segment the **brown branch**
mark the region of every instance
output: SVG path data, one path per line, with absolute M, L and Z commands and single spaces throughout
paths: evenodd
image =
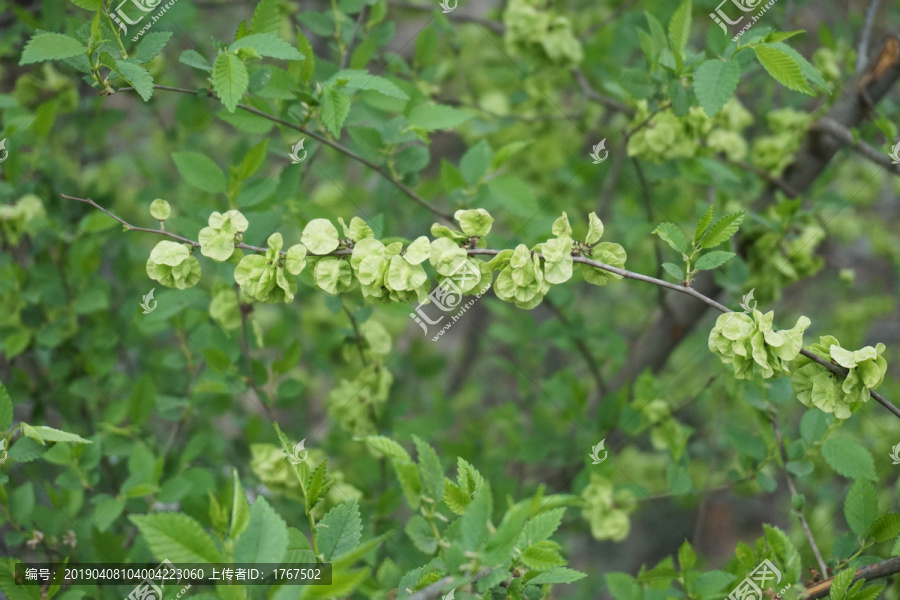
M 573 256 L 573 262 L 584 264 L 615 274 L 627 279 L 645 282 L 690 296 L 704 304 L 725 313 L 732 313 L 730 309 L 692 287 L 688 287 L 602 263 L 584 256 Z M 180 240 L 194 247 L 201 246 L 198 242 L 174 234 L 168 231 L 135 227 L 102 207 L 92 200 L 60 194 L 63 198 L 90 204 L 121 223 L 128 230 L 148 232 Z M 848 370 L 822 358 L 807 350 L 801 349 L 800 353 L 836 374 L 846 377 Z M 900 418 L 900 409 L 895 406 L 882 396 L 869 389 L 870 395 L 894 414 Z M 465 250 L 468 255 L 497 256 L 502 250 L 474 248 Z M 235 247 L 262 252 L 267 252 L 266 248 L 236 242 Z M 327 256 L 347 256 L 352 254 L 352 250 L 342 249 L 331 252 Z M 535 252 L 534 255 L 543 259 L 542 254 Z
M 456 579 L 452 576 L 447 576 L 434 583 L 410 595 L 408 600 L 432 600 L 440 597 L 445 593 L 450 591 L 445 588 L 452 583 Z M 472 583 L 485 577 L 493 572 L 496 568 L 485 568 L 480 571 L 470 578 L 466 583 Z
M 862 580 L 869 581 L 889 576 L 900 572 L 900 557 L 894 557 L 881 562 L 876 563 L 857 569 L 853 581 Z M 828 596 L 833 582 L 833 577 L 807 588 L 807 594 L 804 600 L 814 600 Z
M 386 170 L 375 163 L 357 154 L 345 147 L 317 133 L 311 131 L 302 126 L 284 120 L 247 105 L 239 103 L 237 107 L 243 110 L 307 135 L 356 161 L 362 163 L 378 173 L 411 199 L 448 223 L 454 223 L 452 215 L 444 212 L 429 203 L 410 188 L 395 178 Z M 154 89 L 185 94 L 197 97 L 197 91 L 169 86 L 153 85 Z M 118 91 L 133 91 L 132 86 L 118 89 Z M 208 97 L 219 99 L 210 91 Z
M 844 145 L 849 147 L 865 158 L 881 166 L 896 175 L 900 175 L 900 164 L 894 164 L 885 153 L 874 148 L 862 141 L 856 138 L 851 130 L 829 118 L 823 118 L 811 126 L 822 131 L 837 139 Z

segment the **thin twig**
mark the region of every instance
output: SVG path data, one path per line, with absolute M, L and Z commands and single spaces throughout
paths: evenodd
M 343 55 L 342 56 L 339 69 L 342 70 L 346 68 L 347 61 L 349 58 L 351 49 L 362 22 L 364 20 L 364 16 L 366 12 L 366 5 L 363 5 L 359 13 L 353 32 Z
M 411 189 L 394 177 L 385 169 L 339 144 L 317 133 L 311 131 L 302 126 L 284 120 L 250 106 L 239 103 L 236 107 L 278 124 L 295 130 L 309 136 L 356 161 L 362 163 L 378 173 L 414 201 L 449 223 L 454 223 L 452 216 L 433 206 Z M 197 97 L 197 90 L 158 85 L 153 85 L 154 89 L 185 94 Z M 119 88 L 119 91 L 133 91 L 132 87 Z M 213 93 L 209 92 L 209 97 L 217 98 Z
M 619 276 L 627 279 L 645 282 L 690 296 L 724 313 L 733 313 L 730 309 L 693 288 L 616 267 L 582 256 L 573 256 L 573 262 L 584 264 Z M 136 227 L 127 222 L 105 209 L 89 198 L 79 198 L 62 194 L 63 198 L 92 205 L 119 222 L 128 230 L 141 231 L 177 239 L 194 247 L 201 246 L 198 242 L 174 234 L 168 231 Z M 848 369 L 826 360 L 805 349 L 801 349 L 800 353 L 834 373 L 844 378 L 848 375 Z M 900 419 L 900 409 L 873 390 L 869 390 L 869 395 L 881 404 Z M 502 250 L 473 248 L 465 250 L 469 255 L 497 256 Z M 237 242 L 234 247 L 266 253 L 269 249 Z M 352 254 L 352 250 L 342 249 L 327 254 L 331 256 L 347 256 Z M 534 255 L 543 259 L 542 254 L 535 251 Z
M 821 118 L 813 127 L 825 132 L 869 160 L 885 168 L 889 171 L 896 175 L 900 175 L 900 165 L 892 163 L 888 155 L 872 147 L 855 137 L 852 131 L 830 118 Z
M 635 111 L 618 101 L 603 95 L 592 88 L 583 73 L 580 69 L 572 69 L 572 73 L 583 92 L 586 98 L 599 103 L 611 110 L 623 113 L 630 116 L 635 116 Z
M 447 592 L 446 587 L 453 582 L 455 578 L 451 576 L 447 576 L 409 596 L 408 600 L 432 600 L 442 596 L 443 593 Z M 469 579 L 467 583 L 472 583 L 492 573 L 496 568 L 485 568 L 480 571 Z
M 342 308 L 347 315 L 350 321 L 354 334 L 357 346 L 363 365 L 368 365 L 368 361 L 365 355 L 361 335 L 355 318 L 351 311 L 342 303 Z
M 784 443 L 782 434 L 776 418 L 774 414 L 769 414 L 769 419 L 774 431 L 783 464 L 784 472 L 790 493 L 795 497 L 798 493 L 792 477 L 790 473 L 787 469 L 788 458 Z M 799 517 L 802 527 L 816 559 L 823 578 L 828 575 L 827 566 L 815 541 L 810 528 L 801 510 L 796 510 L 796 513 Z
M 864 25 L 857 51 L 857 57 L 855 71 L 857 73 L 861 72 L 867 63 L 867 57 L 870 38 L 875 16 L 879 6 L 880 0 L 872 0 L 872 1 L 867 11 Z

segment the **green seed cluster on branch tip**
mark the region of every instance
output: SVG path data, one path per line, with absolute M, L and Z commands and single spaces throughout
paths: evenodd
M 235 271 L 235 279 L 246 296 L 267 303 L 292 301 L 297 290 L 296 276 L 309 264 L 315 286 L 331 294 L 343 294 L 359 287 L 366 301 L 385 303 L 418 301 L 427 304 L 432 287 L 424 267 L 425 260 L 434 267 L 440 285 L 451 279 L 453 285 L 446 288 L 465 294 L 484 293 L 491 283 L 493 271 L 500 271 L 496 291 L 499 298 L 527 309 L 537 306 L 553 284 L 565 282 L 573 276 L 574 256 L 591 256 L 606 264 L 622 268 L 627 254 L 619 244 L 599 242 L 605 228 L 595 213 L 590 213 L 587 236 L 583 242 L 573 240 L 571 227 L 565 213 L 553 224 L 552 232 L 556 237 L 531 249 L 524 245 L 499 252 L 490 262 L 469 258 L 467 250 L 486 247 L 485 236 L 490 232 L 494 219 L 485 209 L 458 210 L 454 215 L 460 226 L 459 231 L 436 223 L 430 228 L 435 241 L 423 235 L 408 244 L 401 241 L 382 242 L 362 219 L 354 216 L 349 225 L 339 218 L 344 235 L 327 219 L 313 219 L 303 230 L 300 242 L 284 252 L 281 233 L 270 235 L 267 253 L 244 256 L 237 247 L 250 223 L 239 211 L 213 212 L 208 225 L 199 232 L 199 244 L 202 254 L 219 262 L 240 260 Z M 160 269 L 189 252 L 187 246 L 161 241 L 148 261 L 148 274 L 165 285 L 184 288 L 196 284 L 199 274 L 189 280 L 164 277 Z M 585 280 L 600 286 L 619 279 L 620 275 L 583 265 Z M 168 261 L 152 258 L 173 255 Z
M 774 311 L 764 314 L 754 309 L 751 315 L 740 313 L 726 313 L 719 316 L 708 340 L 709 349 L 720 356 L 723 363 L 732 364 L 736 379 L 751 379 L 757 372 L 764 378 L 770 378 L 782 374 L 790 374 L 789 363 L 797 357 L 802 348 L 803 333 L 811 323 L 807 317 L 801 315 L 793 329 L 775 331 L 773 327 Z
M 841 347 L 837 339 L 831 336 L 821 336 L 818 344 L 811 345 L 810 351 L 849 370 L 847 376 L 843 378 L 821 365 L 804 356 L 798 357 L 791 379 L 793 387 L 799 400 L 808 407 L 816 407 L 825 412 L 832 413 L 838 418 L 845 419 L 850 417 L 854 406 L 859 406 L 870 398 L 869 390 L 878 388 L 883 381 L 888 366 L 882 355 L 885 349 L 884 344 L 879 343 L 874 347 L 868 346 L 856 351 L 850 351 Z
M 148 276 L 165 286 L 180 289 L 185 289 L 195 286 L 201 276 L 201 268 L 198 260 L 192 256 L 189 245 L 166 241 L 162 241 L 152 250 L 146 266 Z

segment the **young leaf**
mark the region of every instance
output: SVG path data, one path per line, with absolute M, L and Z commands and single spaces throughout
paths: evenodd
M 690 242 L 683 232 L 674 224 L 666 222 L 659 225 L 652 233 L 656 234 L 664 241 L 669 244 L 672 248 L 681 253 L 687 253 L 691 246 Z
M 135 52 L 134 60 L 141 64 L 147 63 L 159 54 L 172 36 L 172 32 L 166 31 L 157 31 L 146 34 L 139 44 Z
M 420 480 L 422 484 L 422 493 L 436 503 L 440 503 L 443 497 L 444 485 L 444 472 L 439 459 L 434 449 L 423 440 L 417 436 L 413 435 L 412 437 L 416 447 L 417 453 Z
M 179 62 L 192 67 L 209 72 L 212 72 L 213 68 L 207 59 L 195 50 L 187 50 L 182 52 L 179 58 Z
M 841 572 L 834 577 L 830 590 L 829 595 L 830 600 L 845 600 L 847 596 L 847 592 L 854 577 L 855 573 L 855 569 L 851 567 Z
M 235 562 L 258 563 L 278 563 L 282 561 L 288 546 L 288 528 L 286 523 L 282 518 L 268 503 L 263 496 L 259 494 L 250 510 L 250 518 L 246 529 L 237 540 L 234 549 L 233 558 Z
M 689 37 L 692 17 L 692 0 L 684 0 L 673 15 L 669 23 L 669 38 L 676 57 L 680 59 L 683 55 Z
M 717 221 L 701 239 L 701 247 L 704 249 L 712 248 L 730 239 L 738 230 L 744 219 L 744 212 L 740 211 L 723 217 Z
M 350 98 L 345 94 L 339 90 L 334 88 L 327 88 L 322 95 L 321 106 L 320 120 L 325 127 L 335 138 L 339 138 L 341 130 L 350 110 Z
M 793 57 L 781 50 L 768 45 L 756 45 L 754 50 L 759 61 L 768 73 L 777 81 L 789 89 L 813 96 L 815 95 L 808 85 L 800 65 Z
M 706 114 L 711 117 L 717 114 L 734 94 L 740 79 L 741 72 L 739 63 L 733 60 L 729 61 L 723 61 L 719 59 L 712 59 L 706 61 L 699 66 L 694 73 L 694 79 L 693 88 L 700 104 Z
M 900 514 L 893 513 L 883 514 L 878 516 L 873 525 L 870 532 L 872 538 L 877 542 L 883 542 L 900 535 Z
M 489 533 L 488 523 L 492 510 L 492 502 L 489 485 L 484 485 L 466 509 L 460 520 L 460 528 L 464 550 L 476 550 L 487 540 Z
M 29 429 L 32 435 L 28 436 L 37 441 L 72 443 L 92 444 L 93 442 L 78 435 L 45 426 L 29 426 L 23 423 L 23 433 L 26 427 Z
M 411 458 L 404 448 L 397 442 L 389 438 L 382 436 L 377 436 L 373 435 L 363 438 L 366 443 L 372 448 L 383 454 L 389 458 L 407 461 L 411 461 Z
M 409 125 L 413 127 L 418 127 L 430 131 L 453 128 L 470 119 L 472 115 L 461 110 L 448 106 L 429 103 L 417 105 L 407 117 Z
M 150 100 L 153 94 L 153 79 L 149 71 L 138 65 L 124 60 L 116 60 L 116 72 L 124 79 L 133 86 L 140 96 L 145 102 Z
M 861 478 L 855 481 L 848 492 L 844 505 L 844 513 L 848 524 L 853 532 L 861 538 L 867 537 L 877 516 L 878 510 L 877 496 L 874 488 L 870 482 L 865 479 Z
M 322 498 L 324 498 L 331 486 L 331 482 L 327 480 L 327 460 L 325 460 L 313 471 L 307 479 L 305 488 L 306 502 L 306 512 L 310 513 Z
M 700 240 L 712 221 L 713 213 L 713 207 L 709 206 L 707 210 L 698 222 L 693 239 L 695 243 Z
M 679 281 L 684 281 L 684 274 L 681 268 L 673 263 L 666 262 L 661 265 L 665 271 L 674 278 Z
M 529 585 L 570 583 L 581 579 L 587 576 L 586 574 L 572 569 L 562 567 L 558 567 L 542 573 L 531 579 L 526 583 Z
M 249 86 L 249 76 L 246 66 L 240 58 L 229 52 L 220 52 L 216 59 L 213 71 L 213 88 L 229 112 L 235 112 L 237 105 Z
M 701 270 L 711 270 L 720 266 L 735 256 L 735 253 L 724 251 L 715 251 L 704 254 L 700 257 L 695 264 L 695 268 Z
M 697 557 L 695 552 L 688 541 L 689 540 L 685 540 L 679 549 L 678 554 L 678 564 L 682 573 L 686 572 L 692 569 L 696 563 Z
M 22 65 L 83 55 L 87 54 L 87 48 L 76 39 L 66 35 L 57 33 L 44 32 L 37 34 L 30 38 L 22 52 L 19 65 Z
M 403 100 L 408 100 L 409 96 L 402 90 L 392 82 L 382 77 L 370 74 L 368 71 L 359 69 L 346 69 L 340 71 L 330 78 L 329 83 L 334 83 L 340 81 L 344 84 L 340 87 L 350 90 L 370 90 L 375 91 L 387 96 Z
M 242 38 L 232 43 L 228 50 L 230 54 L 242 48 L 249 48 L 253 50 L 258 54 L 262 56 L 286 60 L 305 60 L 305 56 L 297 49 L 274 33 L 255 33 Z
M 361 537 L 362 527 L 358 506 L 356 500 L 349 500 L 331 509 L 316 526 L 316 532 L 319 551 L 326 562 L 333 558 L 351 550 L 358 545 Z
M 278 0 L 261 0 L 254 11 L 250 24 L 250 30 L 252 34 L 274 33 L 278 33 L 280 24 L 280 19 L 279 4 Z
M 250 507 L 245 493 L 238 475 L 237 469 L 232 468 L 233 482 L 233 498 L 229 536 L 233 540 L 242 534 L 247 527 L 250 520 Z
M 151 514 L 130 516 L 130 520 L 138 527 L 151 551 L 158 560 L 168 559 L 174 563 L 222 563 L 224 559 L 213 540 L 194 519 L 182 513 L 159 512 Z

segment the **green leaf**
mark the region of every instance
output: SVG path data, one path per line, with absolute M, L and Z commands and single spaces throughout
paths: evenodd
M 867 537 L 878 514 L 878 505 L 876 492 L 871 483 L 865 479 L 860 478 L 855 481 L 848 492 L 844 505 L 844 513 L 848 524 L 853 532 L 862 538 Z
M 287 60 L 305 60 L 305 56 L 297 49 L 274 33 L 255 33 L 242 38 L 232 43 L 228 48 L 229 53 L 235 52 L 242 48 L 249 48 L 253 50 L 261 56 Z
M 713 206 L 709 206 L 707 210 L 698 222 L 693 239 L 696 242 L 700 240 L 712 221 L 713 215 Z
M 799 63 L 793 57 L 781 50 L 768 45 L 756 45 L 754 50 L 759 61 L 768 73 L 777 81 L 789 89 L 809 95 L 815 95 L 808 85 Z
M 855 568 L 851 567 L 842 571 L 835 576 L 832 583 L 829 594 L 829 598 L 832 600 L 845 600 L 849 588 L 855 576 Z
M 656 234 L 664 241 L 669 244 L 672 248 L 681 253 L 687 253 L 690 249 L 691 245 L 689 240 L 685 235 L 674 223 L 663 223 L 656 227 L 652 233 Z
M 327 479 L 327 459 L 319 464 L 306 480 L 305 485 L 305 503 L 307 514 L 313 510 L 320 500 L 324 498 L 332 484 Z
M 486 173 L 492 161 L 494 154 L 490 145 L 484 138 L 467 150 L 460 161 L 460 172 L 468 185 L 475 185 Z
M 704 249 L 712 248 L 730 239 L 738 230 L 743 221 L 745 214 L 742 210 L 723 217 L 717 221 L 701 239 L 701 247 Z
M 351 102 L 349 97 L 338 89 L 332 88 L 327 88 L 323 93 L 321 100 L 321 107 L 320 120 L 325 127 L 335 138 L 339 138 L 341 130 L 350 110 L 350 106 Z
M 279 0 L 261 0 L 254 11 L 250 24 L 250 30 L 253 34 L 274 33 L 278 33 L 280 26 L 280 21 Z
M 233 484 L 233 499 L 230 526 L 229 537 L 233 540 L 237 538 L 246 530 L 250 521 L 251 513 L 250 507 L 242 485 L 240 481 L 237 469 L 232 468 Z
M 150 100 L 153 94 L 153 79 L 149 71 L 142 67 L 133 63 L 122 60 L 116 60 L 116 72 L 132 85 L 145 102 Z
M 489 533 L 488 523 L 490 519 L 492 502 L 489 486 L 484 485 L 469 504 L 460 520 L 461 539 L 465 550 L 476 550 L 487 540 Z
M 403 100 L 408 100 L 409 96 L 396 85 L 387 79 L 379 76 L 370 74 L 368 71 L 359 69 L 344 69 L 332 76 L 328 83 L 340 83 L 341 88 L 356 90 L 368 90 L 378 92 L 387 96 Z
M 78 435 L 45 426 L 29 426 L 23 423 L 23 432 L 25 427 L 29 427 L 32 433 L 37 435 L 41 440 L 51 442 L 78 443 L 91 444 L 93 442 Z M 29 435 L 38 442 L 40 440 Z
M 805 77 L 827 92 L 831 92 L 831 87 L 823 77 L 821 70 L 810 62 L 798 52 L 788 45 L 782 42 L 768 43 L 768 45 L 781 51 L 793 58 L 800 66 L 802 72 Z
M 415 515 L 408 521 L 404 530 L 417 549 L 426 554 L 432 554 L 437 550 L 438 542 L 427 520 L 423 517 L 419 515 Z
M 735 256 L 735 253 L 726 251 L 712 251 L 701 256 L 695 264 L 695 268 L 701 270 L 711 270 L 720 266 Z
M 883 542 L 900 535 L 900 514 L 894 513 L 883 514 L 878 516 L 871 528 L 870 535 L 877 542 Z
M 870 453 L 857 442 L 848 438 L 840 438 L 830 437 L 823 443 L 821 449 L 823 457 L 833 470 L 844 477 L 852 478 L 863 477 L 872 481 L 877 481 L 874 461 Z
M 684 274 L 681 268 L 673 263 L 666 262 L 661 265 L 665 271 L 674 278 L 679 281 L 684 281 Z
M 182 52 L 179 58 L 179 62 L 188 66 L 209 72 L 213 72 L 213 67 L 206 58 L 194 50 L 187 50 Z
M 2 435 L 8 430 L 11 425 L 13 416 L 13 404 L 8 392 L 2 382 L 0 382 L 0 435 Z
M 250 518 L 246 529 L 236 541 L 233 556 L 234 562 L 257 563 L 280 563 L 284 557 L 288 544 L 288 530 L 287 525 L 280 515 L 270 506 L 263 496 L 259 495 L 250 509 Z
M 232 113 L 236 110 L 237 105 L 247 90 L 249 83 L 249 76 L 246 66 L 242 60 L 235 55 L 228 52 L 219 52 L 214 65 L 212 79 L 214 89 L 228 111 Z
M 412 461 L 406 450 L 397 442 L 389 438 L 382 436 L 368 436 L 363 439 L 369 446 L 389 458 L 407 461 Z
M 738 61 L 724 61 L 717 59 L 712 59 L 706 61 L 699 66 L 694 73 L 694 91 L 701 106 L 707 115 L 711 117 L 717 114 L 734 94 L 740 79 L 741 70 Z
M 357 500 L 350 500 L 331 509 L 316 526 L 316 531 L 318 543 L 318 549 L 326 562 L 351 550 L 358 545 L 361 537 L 362 527 Z
M 224 563 L 224 558 L 211 538 L 193 518 L 181 513 L 154 513 L 146 515 L 133 515 L 128 518 L 138 527 L 151 551 L 158 560 L 168 559 L 174 563 Z
M 549 539 L 554 532 L 558 529 L 566 508 L 557 508 L 539 514 L 529 520 L 525 526 L 522 533 L 522 541 L 526 546 L 538 543 Z
M 172 36 L 172 32 L 165 31 L 146 33 L 135 51 L 134 60 L 141 64 L 147 63 L 159 54 Z
M 176 152 L 171 155 L 179 172 L 189 185 L 210 193 L 224 192 L 227 187 L 227 179 L 225 175 L 215 162 L 205 155 L 197 152 L 187 151 L 189 152 Z
M 427 103 L 416 106 L 407 117 L 409 125 L 413 127 L 418 127 L 430 131 L 453 128 L 461 124 L 470 119 L 472 115 L 463 111 L 449 106 Z
M 605 581 L 609 592 L 616 600 L 639 600 L 643 597 L 640 585 L 636 582 L 634 577 L 626 573 L 613 572 L 602 575 Z
M 703 573 L 698 577 L 694 581 L 690 588 L 691 592 L 702 595 L 713 594 L 720 591 L 735 579 L 734 575 L 721 570 L 716 570 Z
M 36 34 L 30 38 L 22 52 L 19 65 L 23 65 L 51 60 L 57 60 L 87 54 L 88 49 L 76 39 L 62 34 L 45 32 Z
M 585 573 L 564 567 L 558 567 L 542 573 L 531 579 L 527 583 L 528 585 L 559 584 L 571 583 L 587 576 Z
M 566 561 L 557 550 L 558 546 L 552 542 L 542 542 L 536 545 L 532 546 L 525 549 L 521 556 L 521 561 L 527 566 L 536 570 L 546 570 L 565 565 Z
M 678 554 L 678 562 L 679 568 L 683 573 L 692 569 L 696 563 L 697 557 L 695 552 L 688 541 L 689 540 L 685 540 L 679 549 Z
M 669 23 L 669 38 L 671 42 L 673 51 L 680 57 L 683 56 L 686 45 L 689 38 L 692 18 L 692 0 L 684 0 L 673 15 Z
M 129 414 L 132 422 L 137 425 L 145 423 L 152 413 L 155 407 L 156 401 L 156 391 L 150 376 L 146 374 L 138 380 L 133 389 L 129 399 Z
M 422 493 L 436 503 L 440 503 L 443 497 L 444 485 L 444 472 L 438 456 L 432 447 L 417 436 L 413 435 L 412 438 L 416 447 L 420 479 L 422 486 Z
M 769 43 L 780 42 L 805 32 L 805 30 L 795 30 L 790 32 L 775 31 L 767 35 L 760 40 L 760 43 Z

